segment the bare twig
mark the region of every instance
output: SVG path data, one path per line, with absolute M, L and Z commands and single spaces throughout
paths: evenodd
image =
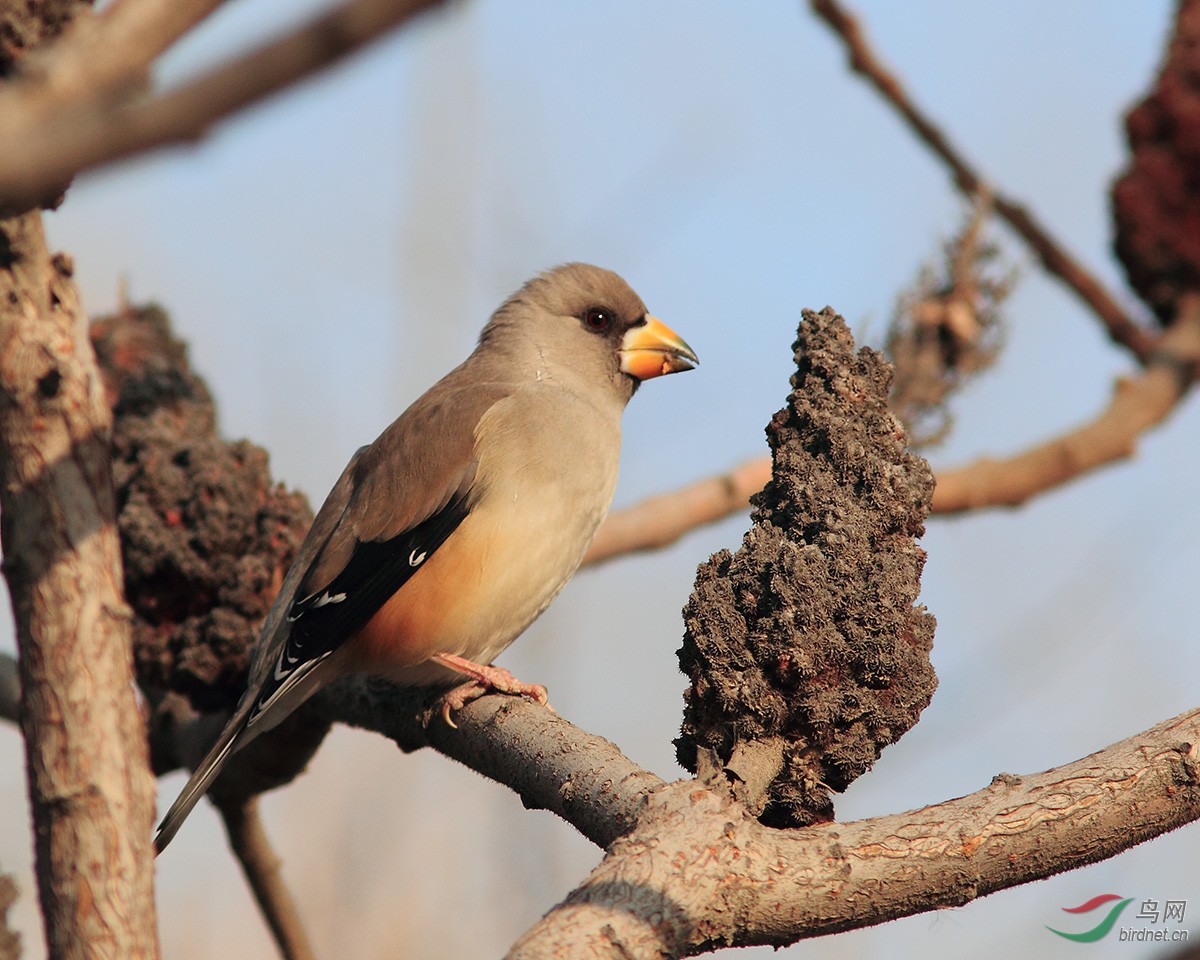
M 1015 271 L 998 262 L 998 248 L 984 239 L 983 230 L 993 211 L 991 196 L 984 191 L 977 196 L 973 211 L 960 232 L 943 245 L 941 261 L 923 265 L 914 286 L 900 294 L 884 341 L 884 350 L 893 365 L 894 375 L 888 404 L 908 429 L 909 444 L 919 449 L 941 443 L 954 425 L 949 397 L 995 363 L 1005 333 L 1002 306 L 1015 281 Z
M 1028 210 L 992 187 L 995 209 L 1032 248 L 1048 271 L 1056 276 L 1086 304 L 1104 324 L 1111 339 L 1127 348 L 1143 363 L 1148 361 L 1155 349 L 1155 338 L 1129 315 L 1103 286 Z M 913 131 L 951 170 L 956 186 L 969 197 L 986 185 L 984 177 L 970 165 L 941 129 L 922 112 L 904 89 L 896 76 L 888 71 L 872 50 L 857 21 L 835 0 L 810 0 L 811 9 L 827 23 L 845 44 L 852 69 L 865 78 L 904 119 Z
M 86 98 L 63 108 L 47 119 L 34 101 L 13 101 L 0 110 L 0 205 L 13 206 L 37 201 L 46 191 L 60 186 L 76 173 L 141 152 L 202 138 L 214 123 L 337 62 L 440 0 L 350 0 L 341 7 L 317 17 L 287 35 L 276 39 L 172 91 L 127 105 L 96 103 Z
M 315 960 L 316 957 L 293 900 L 280 872 L 281 863 L 271 846 L 262 825 L 256 797 L 243 802 L 217 803 L 229 841 L 262 913 L 270 928 L 283 960 Z

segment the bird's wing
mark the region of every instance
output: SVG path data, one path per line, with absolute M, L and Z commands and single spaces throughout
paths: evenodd
M 235 750 L 277 723 L 321 685 L 323 668 L 332 652 L 372 617 L 445 541 L 469 513 L 477 486 L 474 429 L 484 412 L 509 392 L 503 383 L 472 383 L 464 364 L 416 402 L 373 443 L 355 454 L 319 511 L 266 618 L 251 664 L 246 694 L 220 736 L 159 825 L 154 841 L 161 852 Z
M 356 458 L 350 483 L 332 509 L 339 517 L 327 534 L 317 530 L 322 545 L 304 567 L 304 574 L 286 602 L 286 615 L 275 620 L 256 651 L 246 697 L 254 699 L 246 726 L 273 726 L 282 716 L 270 716 L 282 700 L 294 708 L 290 691 L 371 619 L 453 533 L 469 513 L 477 492 L 476 425 L 489 407 L 508 393 L 502 385 L 474 384 L 459 388 L 449 379 L 425 395 Z M 283 590 L 275 605 L 283 610 Z

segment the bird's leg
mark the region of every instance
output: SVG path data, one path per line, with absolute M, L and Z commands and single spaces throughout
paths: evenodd
M 460 656 L 448 654 L 437 654 L 430 659 L 467 678 L 467 682 L 450 690 L 441 697 L 443 719 L 452 727 L 456 726 L 451 717 L 452 711 L 459 710 L 468 703 L 491 691 L 526 697 L 552 710 L 548 703 L 548 693 L 545 687 L 539 684 L 530 684 L 519 680 L 506 669 L 490 665 L 481 665 Z

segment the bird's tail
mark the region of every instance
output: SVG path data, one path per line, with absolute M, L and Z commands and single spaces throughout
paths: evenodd
M 158 826 L 154 838 L 156 853 L 161 853 L 170 842 L 194 807 L 220 772 L 244 731 L 248 722 L 249 710 L 239 709 L 222 731 L 215 743 L 193 773 L 191 777 Z

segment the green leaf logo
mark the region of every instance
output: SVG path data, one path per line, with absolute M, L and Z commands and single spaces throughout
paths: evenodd
M 1093 898 L 1080 906 L 1071 908 L 1063 908 L 1064 912 L 1076 914 L 1089 912 L 1115 900 L 1120 900 L 1108 912 L 1106 916 L 1092 929 L 1079 933 L 1067 933 L 1047 926 L 1046 929 L 1066 939 L 1082 943 L 1097 942 L 1109 933 L 1124 909 L 1132 902 L 1133 898 L 1120 899 L 1116 894 L 1105 894 Z

